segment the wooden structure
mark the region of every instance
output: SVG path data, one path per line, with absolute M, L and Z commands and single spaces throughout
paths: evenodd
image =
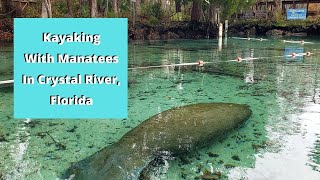
M 273 11 L 275 6 L 275 2 L 274 1 L 266 0 L 260 0 L 259 2 L 258 0 L 255 6 L 255 9 L 258 11 L 262 12 L 265 11 L 263 12 L 271 11 L 271 12 Z
M 320 9 L 320 0 L 283 0 L 282 3 L 282 11 L 285 12 L 286 12 L 287 9 L 292 8 L 305 8 L 307 11 L 307 17 L 317 15 Z
M 320 0 L 282 0 L 280 4 L 278 5 L 281 7 L 283 15 L 284 13 L 285 15 L 288 9 L 303 8 L 307 10 L 307 17 L 310 16 L 314 16 L 320 14 Z M 255 18 L 256 19 L 261 19 L 268 18 L 268 16 L 272 15 L 272 14 L 276 8 L 276 4 L 275 0 L 258 0 L 256 4 L 250 8 L 252 9 L 251 10 L 245 13 L 243 13 L 241 17 L 245 19 Z
M 34 4 L 38 1 L 34 0 L 13 0 L 9 1 L 5 0 L 0 0 L 0 17 L 3 16 L 9 16 L 16 17 L 20 17 L 23 11 L 27 5 L 32 4 Z
M 36 3 L 36 0 L 12 0 L 14 7 L 23 7 L 22 11 L 28 4 Z

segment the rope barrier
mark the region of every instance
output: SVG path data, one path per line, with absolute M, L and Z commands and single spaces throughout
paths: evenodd
M 315 44 L 312 42 L 307 42 L 303 40 L 297 41 L 282 40 L 283 43 L 287 43 L 302 44 Z M 248 38 L 234 37 L 230 37 L 234 39 L 249 40 L 253 40 L 264 41 L 268 41 L 268 39 L 258 38 L 254 38 L 246 37 Z
M 221 62 L 238 62 L 254 60 L 262 59 L 266 59 L 284 57 L 292 57 L 292 58 L 304 56 L 309 56 L 315 53 L 305 52 L 307 53 L 294 53 L 287 55 L 280 56 L 262 57 L 253 58 L 253 57 L 244 58 L 238 57 L 236 59 L 224 61 L 206 62 L 200 60 L 197 62 L 193 63 L 189 63 L 171 64 L 163 65 L 153 66 L 137 67 L 133 67 L 127 69 L 129 70 L 142 69 L 159 68 L 164 67 L 168 67 L 185 66 L 196 65 L 200 67 L 204 66 L 204 64 L 209 64 Z
M 234 39 L 248 40 L 253 40 L 264 41 L 268 41 L 268 39 L 258 38 L 254 38 L 246 37 L 248 38 L 234 37 L 230 37 Z
M 6 87 L 12 85 L 14 82 L 14 80 L 7 80 L 5 81 L 0 81 L 0 87 Z

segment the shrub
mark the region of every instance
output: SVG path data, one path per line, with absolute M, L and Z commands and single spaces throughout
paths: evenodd
M 4 32 L 0 31 L 0 41 L 12 41 L 13 39 L 13 34 L 9 32 Z
M 5 19 L 0 19 L 0 41 L 12 41 L 13 39 L 13 19 L 11 18 L 3 18 Z
M 11 18 L 2 18 L 4 19 L 0 19 L 0 31 L 4 32 L 8 32 L 13 33 L 13 19 Z
M 146 3 L 142 5 L 141 10 L 141 15 L 147 18 L 147 20 L 150 25 L 154 25 L 158 23 L 163 19 L 164 15 L 164 13 L 161 7 L 161 2 L 157 2 L 155 3 Z

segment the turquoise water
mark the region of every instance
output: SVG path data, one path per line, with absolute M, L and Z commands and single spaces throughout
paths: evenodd
M 220 44 L 217 40 L 188 40 L 141 42 L 133 42 L 129 44 L 129 66 L 134 69 L 129 70 L 129 118 L 121 120 L 65 120 L 61 119 L 53 120 L 13 120 L 13 88 L 0 88 L 0 178 L 7 179 L 55 179 L 72 164 L 115 142 L 128 131 L 153 115 L 177 106 L 203 102 L 228 102 L 248 104 L 254 113 L 246 124 L 240 128 L 212 141 L 207 147 L 199 149 L 181 157 L 171 157 L 149 174 L 152 179 L 203 179 L 205 174 L 211 178 L 232 179 L 320 179 L 320 59 L 319 54 L 320 40 L 312 38 L 306 40 L 315 44 L 304 44 L 284 43 L 279 39 L 270 39 L 266 41 L 241 40 L 230 38 L 224 38 Z M 1 47 L 0 54 L 1 61 L 0 76 L 2 80 L 12 77 L 12 46 L 6 44 L 5 48 Z M 209 63 L 200 69 L 195 66 L 168 67 L 139 69 L 133 68 L 140 67 L 196 62 L 199 58 Z M 283 57 L 285 52 L 308 52 L 316 53 L 309 57 Z M 232 61 L 238 57 L 265 57 L 263 58 L 238 62 Z

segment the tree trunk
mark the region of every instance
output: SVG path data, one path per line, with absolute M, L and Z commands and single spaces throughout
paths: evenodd
M 166 14 L 167 12 L 167 8 L 168 4 L 167 6 L 167 0 L 161 0 L 161 8 Z
M 82 10 L 84 2 L 83 1 L 85 0 L 79 0 L 79 3 L 80 15 L 83 16 Z
M 214 24 L 214 8 L 215 8 L 213 4 L 210 4 L 209 6 L 209 10 L 208 14 L 209 22 L 213 24 Z
M 136 14 L 138 17 L 141 13 L 141 0 L 136 0 L 135 6 L 136 10 Z
M 90 7 L 91 17 L 94 18 L 98 16 L 98 15 L 97 0 L 90 0 Z
M 107 0 L 106 9 L 105 13 L 105 17 L 108 17 L 109 5 L 109 0 Z
M 191 20 L 194 21 L 200 21 L 201 17 L 201 6 L 199 1 L 197 0 L 193 0 L 193 2 L 191 14 Z
M 118 0 L 112 0 L 112 7 L 114 12 L 116 16 L 118 16 L 118 12 L 119 14 L 118 9 Z
M 67 7 L 69 16 L 73 17 L 72 7 L 71 0 L 67 0 Z
M 43 0 L 42 3 L 42 10 L 41 17 L 44 18 L 52 18 L 52 13 L 51 4 L 51 0 Z
M 181 1 L 180 0 L 176 0 L 175 3 L 175 5 L 176 13 L 181 12 Z

